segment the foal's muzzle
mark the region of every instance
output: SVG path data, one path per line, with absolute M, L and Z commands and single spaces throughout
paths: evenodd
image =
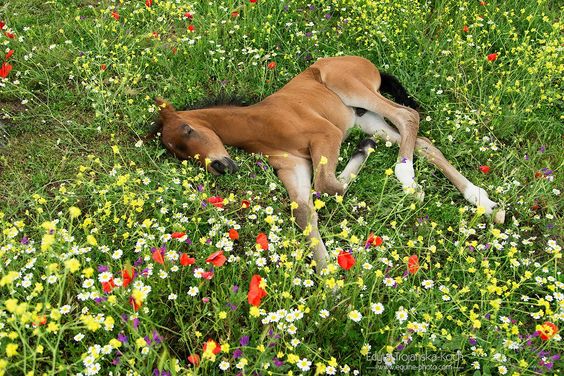
M 238 167 L 235 162 L 231 159 L 227 157 L 225 157 L 225 158 L 212 161 L 211 166 L 216 172 L 220 174 L 224 174 L 228 172 L 232 173 L 237 171 Z

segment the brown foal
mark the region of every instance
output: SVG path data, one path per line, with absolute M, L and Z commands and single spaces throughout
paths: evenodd
M 236 171 L 237 167 L 225 149 L 224 144 L 234 146 L 253 153 L 261 153 L 266 157 L 285 186 L 292 201 L 299 205 L 293 212 L 297 223 L 303 229 L 308 228 L 315 263 L 318 271 L 326 267 L 329 257 L 318 230 L 318 218 L 312 203 L 311 184 L 315 191 L 331 194 L 343 194 L 350 181 L 357 174 L 375 143 L 370 139 L 364 140 L 342 173 L 337 177 L 336 170 L 341 144 L 352 127 L 357 125 L 367 134 L 399 144 L 399 152 L 395 175 L 407 192 L 415 193 L 421 201 L 425 195 L 416 181 L 413 166 L 413 155 L 416 150 L 442 171 L 471 204 L 484 207 L 486 214 L 493 214 L 494 222 L 503 223 L 505 214 L 503 210 L 493 211 L 497 204 L 489 199 L 487 192 L 473 184 L 450 164 L 440 151 L 426 138 L 417 136 L 419 125 L 419 113 L 405 104 L 416 103 L 407 97 L 405 90 L 393 77 L 381 74 L 369 60 L 353 56 L 345 56 L 320 59 L 293 79 L 281 89 L 258 103 L 247 107 L 224 106 L 186 111 L 177 111 L 167 102 L 157 99 L 160 108 L 161 138 L 167 149 L 180 159 L 196 158 L 210 173 L 219 174 Z M 395 97 L 396 103 L 381 95 L 379 90 L 385 91 Z

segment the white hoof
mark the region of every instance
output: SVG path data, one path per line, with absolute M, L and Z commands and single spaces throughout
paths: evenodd
M 492 215 L 494 223 L 499 224 L 503 224 L 505 220 L 505 210 L 501 209 L 497 209 L 499 210 L 495 210 Z
M 415 183 L 415 177 L 413 165 L 412 161 L 407 159 L 403 161 L 396 164 L 395 169 L 395 175 L 405 189 L 407 187 L 413 187 Z
M 467 187 L 464 192 L 464 197 L 467 201 L 476 206 L 483 207 L 486 214 L 491 215 L 493 211 L 497 204 L 489 199 L 487 192 L 483 189 L 472 184 Z

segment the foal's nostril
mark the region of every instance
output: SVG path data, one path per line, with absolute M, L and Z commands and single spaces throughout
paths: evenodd
M 227 157 L 223 159 L 225 160 L 227 166 L 228 166 L 230 172 L 233 173 L 237 171 L 238 169 L 238 167 L 236 163 L 231 159 Z
M 219 173 L 222 174 L 226 173 L 225 172 L 225 165 L 219 161 L 217 160 L 216 160 L 211 163 L 211 167 Z

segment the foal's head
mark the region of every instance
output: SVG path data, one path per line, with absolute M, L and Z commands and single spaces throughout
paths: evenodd
M 237 171 L 237 165 L 230 157 L 218 135 L 212 130 L 195 122 L 191 122 L 179 115 L 171 104 L 161 99 L 156 99 L 156 102 L 159 107 L 159 114 L 162 127 L 161 132 L 161 139 L 166 148 L 178 158 L 183 159 L 194 158 L 210 172 L 217 175 Z

